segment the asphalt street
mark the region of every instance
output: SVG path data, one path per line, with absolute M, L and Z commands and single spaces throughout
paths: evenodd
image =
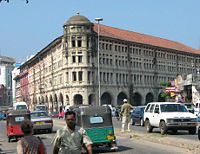
M 121 122 L 114 119 L 113 118 L 113 122 L 115 127 L 115 132 L 117 137 L 117 141 L 119 149 L 117 152 L 110 152 L 109 149 L 104 147 L 97 149 L 94 148 L 94 153 L 102 153 L 107 154 L 107 153 L 111 154 L 112 153 L 127 154 L 131 153 L 138 154 L 146 153 L 151 154 L 176 154 L 180 153 L 182 154 L 187 153 L 191 153 L 185 148 L 180 148 L 175 146 L 167 145 L 159 143 L 154 143 L 147 140 L 141 139 L 137 136 L 135 132 L 138 132 L 145 135 L 146 133 L 145 128 L 143 127 L 134 126 L 132 132 L 130 133 L 126 132 L 124 133 L 120 133 L 120 130 Z M 5 125 L 6 127 L 6 122 L 4 121 L 0 121 L 0 147 L 3 151 L 5 153 L 11 154 L 16 153 L 16 141 L 12 140 L 14 141 L 10 143 L 7 142 L 6 132 Z M 56 130 L 66 124 L 65 123 L 64 120 L 60 119 L 54 119 L 54 129 L 53 133 L 49 134 L 44 132 L 36 135 L 41 137 L 45 144 L 47 149 L 48 154 L 52 154 L 52 146 L 51 141 L 54 135 Z M 191 140 L 195 138 L 195 136 L 189 135 L 181 135 L 183 138 L 183 136 L 187 136 L 190 138 L 187 140 Z M 158 136 L 160 135 L 158 130 L 157 130 L 152 134 Z M 182 132 L 182 134 L 186 134 L 188 132 Z M 174 137 L 178 136 L 180 135 L 174 135 L 176 136 Z

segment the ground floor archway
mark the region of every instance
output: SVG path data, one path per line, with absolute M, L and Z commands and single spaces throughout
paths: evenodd
M 127 96 L 124 92 L 120 92 L 117 97 L 117 105 L 119 106 L 123 104 L 123 100 L 126 98 L 127 100 Z
M 111 95 L 107 92 L 103 93 L 103 95 L 101 97 L 101 105 L 108 104 L 112 104 L 112 99 Z
M 82 95 L 78 94 L 77 93 L 74 97 L 74 105 L 79 105 L 83 104 L 83 99 Z
M 149 93 L 146 95 L 145 104 L 149 104 L 147 103 L 152 102 L 154 101 L 154 97 L 152 93 Z
M 133 104 L 131 105 L 138 106 L 142 105 L 142 97 L 137 91 L 135 94 L 134 92 L 133 99 Z

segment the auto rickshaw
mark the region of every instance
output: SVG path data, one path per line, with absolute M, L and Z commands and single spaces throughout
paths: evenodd
M 11 139 L 14 138 L 17 140 L 19 136 L 20 137 L 24 136 L 24 135 L 21 129 L 21 122 L 25 120 L 25 119 L 29 119 L 30 121 L 30 111 L 28 110 L 9 110 L 7 113 L 7 133 L 8 141 L 9 143 Z
M 78 126 L 85 131 L 83 132 L 88 136 L 89 136 L 93 143 L 93 146 L 97 147 L 101 146 L 105 146 L 110 147 L 110 150 L 115 151 L 117 150 L 116 137 L 114 133 L 114 129 L 113 127 L 111 110 L 110 110 L 109 106 L 87 106 L 81 107 L 81 106 L 73 110 L 76 112 L 77 126 Z

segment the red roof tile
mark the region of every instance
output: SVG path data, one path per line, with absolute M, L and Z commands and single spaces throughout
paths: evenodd
M 117 39 L 133 42 L 141 43 L 143 44 L 147 44 L 160 47 L 182 51 L 190 53 L 200 54 L 200 50 L 194 49 L 181 43 L 157 37 L 144 34 L 139 33 L 121 29 L 112 27 L 99 24 L 100 32 L 100 36 L 104 36 Z M 98 32 L 98 24 L 94 24 L 94 31 L 97 32 Z

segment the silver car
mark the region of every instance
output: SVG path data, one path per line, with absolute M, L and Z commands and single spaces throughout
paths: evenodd
M 50 133 L 52 132 L 53 128 L 53 121 L 51 117 L 46 113 L 48 112 L 42 111 L 35 111 L 31 112 L 31 120 L 33 123 L 33 128 L 34 132 L 41 130 L 46 130 Z

